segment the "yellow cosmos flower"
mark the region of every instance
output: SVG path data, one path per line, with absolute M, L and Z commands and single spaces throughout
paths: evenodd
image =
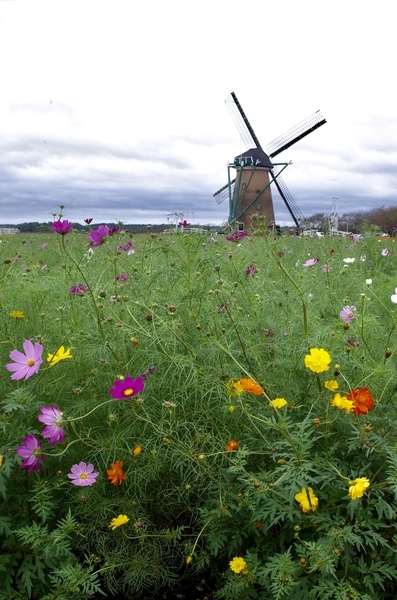
M 277 398 L 273 400 L 268 403 L 274 408 L 279 409 L 286 405 L 287 403 L 287 401 L 283 398 Z
M 234 573 L 239 574 L 239 573 L 247 568 L 247 564 L 245 560 L 243 558 L 239 557 L 235 557 L 229 563 L 230 568 Z
M 129 518 L 125 515 L 120 515 L 116 518 L 113 518 L 111 522 L 108 527 L 112 529 L 113 530 L 122 525 L 126 524 L 129 520 Z
M 226 389 L 228 394 L 232 396 L 239 396 L 243 393 L 244 389 L 239 380 L 235 379 L 230 379 L 226 384 Z
M 11 316 L 13 318 L 17 319 L 21 319 L 25 318 L 25 316 L 23 312 L 18 310 L 14 310 L 8 315 Z
M 294 498 L 300 505 L 301 510 L 305 513 L 311 511 L 315 511 L 317 508 L 319 503 L 318 499 L 315 495 L 311 487 L 307 488 L 303 487 L 300 493 L 297 493 Z
M 139 455 L 142 451 L 142 447 L 141 445 L 137 445 L 134 449 L 133 452 L 133 456 L 135 457 Z
M 355 500 L 363 497 L 364 493 L 370 486 L 370 480 L 365 477 L 361 477 L 354 480 L 349 481 L 349 485 L 350 485 L 348 493 L 352 500 Z
M 332 391 L 336 391 L 339 387 L 339 383 L 335 380 L 329 380 L 324 382 L 324 387 L 329 390 Z
M 336 394 L 335 394 L 333 399 L 330 401 L 330 405 L 336 407 L 341 410 L 345 410 L 348 414 L 352 412 L 354 407 L 354 403 L 353 401 L 348 399 L 346 396 L 342 396 L 338 393 Z
M 47 360 L 50 363 L 49 366 L 52 366 L 64 359 L 71 359 L 73 356 L 70 354 L 71 350 L 70 348 L 65 351 L 64 346 L 62 346 L 55 352 L 57 353 L 53 354 L 48 353 Z
M 305 366 L 312 371 L 316 373 L 320 373 L 329 370 L 329 366 L 331 361 L 331 356 L 327 351 L 322 348 L 310 348 L 310 354 L 304 356 L 304 360 Z

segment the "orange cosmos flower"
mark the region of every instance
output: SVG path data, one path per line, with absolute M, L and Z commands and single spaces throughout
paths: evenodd
M 134 449 L 133 452 L 133 456 L 135 457 L 139 455 L 142 451 L 142 447 L 141 445 L 137 445 Z
M 264 393 L 264 389 L 259 386 L 254 380 L 250 379 L 246 378 L 248 379 L 240 379 L 239 383 L 244 390 L 245 391 L 253 394 L 260 395 Z
M 363 414 L 367 414 L 369 409 L 372 409 L 374 405 L 374 400 L 368 388 L 366 387 L 356 390 L 352 390 L 347 397 L 347 399 L 353 401 L 354 404 L 353 411 L 356 415 Z
M 116 461 L 115 463 L 111 463 L 110 466 L 111 467 L 107 472 L 107 476 L 111 484 L 115 485 L 121 484 L 125 479 L 126 481 L 126 476 L 123 472 L 122 469 L 123 461 Z
M 239 446 L 239 442 L 238 442 L 235 440 L 231 440 L 226 444 L 225 448 L 228 452 L 236 450 Z

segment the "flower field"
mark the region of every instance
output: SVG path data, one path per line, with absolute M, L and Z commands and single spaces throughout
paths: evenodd
M 306 238 L 237 232 L 217 236 L 182 233 L 132 236 L 119 227 L 90 224 L 90 231 L 79 234 L 61 212 L 53 222 L 53 233 L 0 237 L 1 408 L 0 415 L 0 600 L 82 600 L 105 597 L 136 600 L 166 598 L 245 600 L 376 600 L 397 597 L 397 377 L 397 246 L 393 239 Z

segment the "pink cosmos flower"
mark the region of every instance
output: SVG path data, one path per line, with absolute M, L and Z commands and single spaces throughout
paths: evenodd
M 237 242 L 245 238 L 247 234 L 247 232 L 245 231 L 236 231 L 231 234 L 227 236 L 226 235 L 226 240 L 233 242 Z
M 48 243 L 45 243 L 41 245 L 41 249 L 46 249 L 48 247 Z
M 59 234 L 64 235 L 70 232 L 73 228 L 73 223 L 72 223 L 67 220 L 63 220 L 65 221 L 57 220 L 59 221 L 54 221 L 51 225 L 52 229 Z
M 92 222 L 93 218 L 86 218 L 88 219 L 84 219 L 84 222 L 89 225 Z
M 384 256 L 386 256 L 390 253 L 389 252 L 387 248 L 384 248 L 381 253 L 383 257 Z
M 177 224 L 179 224 L 179 226 L 184 227 L 189 227 L 191 224 L 185 219 Z
M 82 296 L 86 294 L 87 292 L 87 287 L 83 284 L 78 284 L 80 285 L 70 287 L 69 290 L 69 292 L 75 295 Z
M 25 459 L 23 463 L 20 466 L 20 468 L 28 468 L 28 472 L 30 475 L 34 469 L 38 473 L 40 470 L 40 461 L 46 460 L 44 456 L 41 451 L 42 442 L 37 440 L 37 438 L 33 435 L 29 435 L 23 438 L 23 445 L 19 446 L 16 451 L 17 455 Z
M 248 266 L 245 272 L 246 275 L 249 276 L 254 275 L 258 272 L 257 268 L 253 265 L 252 264 Z
M 117 250 L 122 251 L 128 251 L 133 248 L 133 245 L 131 241 L 124 245 L 121 245 L 117 246 Z
M 355 318 L 355 314 L 356 308 L 355 306 L 345 306 L 340 313 L 340 318 L 346 322 L 349 323 Z
M 14 362 L 6 365 L 7 370 L 15 373 L 10 378 L 14 380 L 19 380 L 23 378 L 27 379 L 38 372 L 40 366 L 43 361 L 42 358 L 43 346 L 38 343 L 34 344 L 29 340 L 25 340 L 23 343 L 25 354 L 17 350 L 11 351 L 9 355 Z
M 63 443 L 65 437 L 64 426 L 64 421 L 62 413 L 59 408 L 52 404 L 50 407 L 42 406 L 40 409 L 41 412 L 38 416 L 38 420 L 46 425 L 42 432 L 42 436 L 49 439 L 49 442 L 52 446 L 58 442 Z
M 100 246 L 103 244 L 110 234 L 110 230 L 108 226 L 104 225 L 100 225 L 97 230 L 92 230 L 87 239 L 90 243 L 90 246 L 95 247 Z
M 113 398 L 120 400 L 125 400 L 138 394 L 144 389 L 144 378 L 139 376 L 136 380 L 128 376 L 121 381 L 117 379 L 114 383 L 114 387 L 108 390 Z
M 116 226 L 111 228 L 110 227 L 109 234 L 111 236 L 118 232 L 120 228 L 119 226 Z
M 81 462 L 78 464 L 76 464 L 71 467 L 71 472 L 67 475 L 73 484 L 77 486 L 91 486 L 95 481 L 100 472 L 94 472 L 94 467 L 91 463 L 87 465 L 85 462 Z
M 319 262 L 319 259 L 317 258 L 313 259 L 309 259 L 301 266 L 305 267 L 309 267 L 313 266 Z
M 116 275 L 115 280 L 118 281 L 124 281 L 128 280 L 128 275 L 124 273 L 123 273 L 119 275 Z

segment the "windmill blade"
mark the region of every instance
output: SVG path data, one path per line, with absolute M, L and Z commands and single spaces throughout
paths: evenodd
M 277 189 L 285 204 L 298 229 L 302 228 L 305 221 L 304 217 L 297 205 L 285 183 L 281 176 L 282 175 L 278 175 L 279 170 L 276 165 L 271 172 Z
M 274 140 L 266 147 L 266 151 L 270 158 L 273 158 L 312 132 L 326 123 L 326 120 L 320 111 L 317 111 L 302 121 L 282 135 Z
M 213 195 L 213 196 L 219 205 L 221 203 L 225 200 L 229 198 L 229 186 L 231 189 L 231 195 L 233 195 L 235 180 L 234 178 L 230 183 L 231 184 L 228 183 L 223 186 L 216 192 Z
M 227 106 L 229 110 L 242 140 L 247 148 L 248 149 L 254 148 L 254 147 L 262 149 L 261 145 L 242 108 L 234 92 L 231 92 L 229 96 L 225 100 Z

